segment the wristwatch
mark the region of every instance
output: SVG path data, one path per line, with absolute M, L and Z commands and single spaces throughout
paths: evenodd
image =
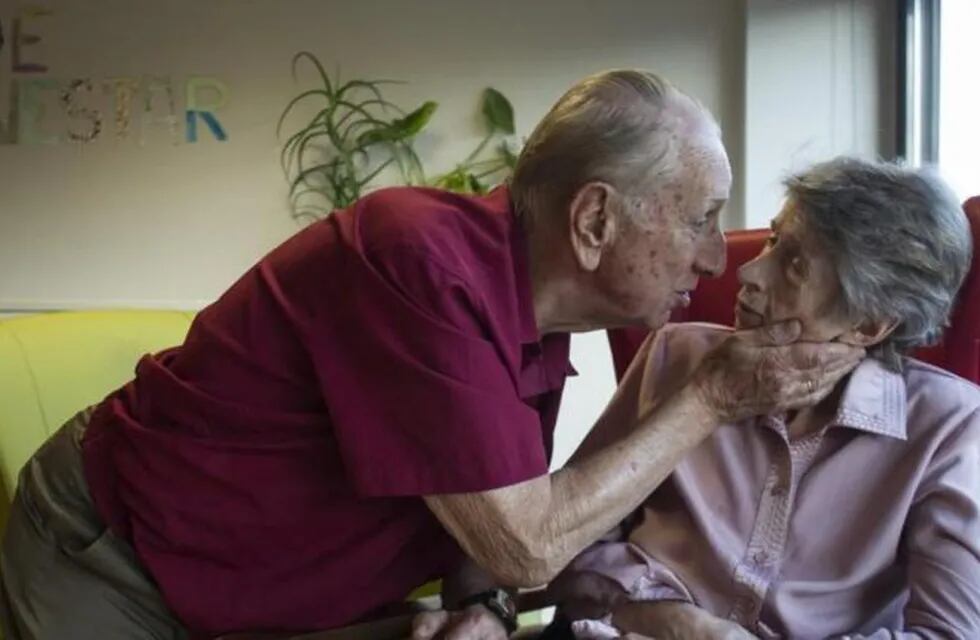
M 518 628 L 516 603 L 509 593 L 503 589 L 495 588 L 469 596 L 460 600 L 458 604 L 459 609 L 478 604 L 484 606 L 496 616 L 503 624 L 508 634 L 512 634 Z

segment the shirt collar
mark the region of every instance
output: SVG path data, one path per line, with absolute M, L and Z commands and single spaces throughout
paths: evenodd
M 869 357 L 863 360 L 847 378 L 835 416 L 819 431 L 823 432 L 830 428 L 847 428 L 903 440 L 907 440 L 907 400 L 904 376 L 888 369 L 877 359 Z M 758 416 L 756 424 L 762 424 L 786 436 L 785 414 Z
M 511 224 L 511 236 L 510 241 L 517 300 L 517 309 L 519 316 L 519 323 L 520 339 L 522 344 L 535 344 L 540 342 L 541 338 L 534 313 L 534 305 L 528 259 L 528 249 L 526 235 L 522 222 L 517 215 L 510 199 L 509 189 L 505 186 L 501 186 L 491 195 L 507 198 Z
M 852 372 L 847 382 L 831 426 L 839 426 L 891 437 L 902 440 L 907 440 L 907 401 L 905 380 L 901 373 L 890 371 L 878 358 L 866 357 Z

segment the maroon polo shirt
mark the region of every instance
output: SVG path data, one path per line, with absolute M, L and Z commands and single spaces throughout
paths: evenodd
M 567 334 L 537 335 L 523 237 L 503 187 L 484 197 L 468 197 L 426 189 L 400 188 L 379 191 L 298 233 L 259 262 L 193 322 L 184 345 L 140 360 L 134 380 L 100 404 L 83 442 L 85 470 L 95 504 L 112 529 L 130 541 L 176 615 L 196 634 L 265 629 L 302 630 L 345 625 L 455 567 L 462 552 L 425 506 L 422 495 L 489 490 L 546 474 L 561 391 L 569 370 Z

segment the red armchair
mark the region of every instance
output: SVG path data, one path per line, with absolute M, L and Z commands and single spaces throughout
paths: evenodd
M 951 324 L 939 346 L 918 349 L 913 356 L 980 384 L 980 195 L 967 201 L 964 206 L 972 232 L 974 248 L 973 262 L 951 318 Z M 727 232 L 728 263 L 725 273 L 718 279 L 704 279 L 692 295 L 690 307 L 676 311 L 672 321 L 700 321 L 731 325 L 734 320 L 734 301 L 740 286 L 736 276 L 738 267 L 759 253 L 768 234 L 768 229 Z M 647 329 L 619 329 L 608 332 L 617 379 L 621 378 L 647 333 Z

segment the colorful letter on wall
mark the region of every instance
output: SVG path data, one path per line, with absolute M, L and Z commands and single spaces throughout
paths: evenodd
M 213 113 L 226 105 L 228 92 L 227 86 L 221 81 L 211 77 L 192 77 L 187 80 L 186 91 L 186 138 L 188 143 L 197 143 L 197 122 L 198 118 L 204 121 L 215 138 L 220 141 L 227 141 L 227 134 Z M 208 93 L 214 94 L 210 100 L 204 100 L 202 96 Z
M 16 129 L 17 115 L 16 117 L 17 104 L 14 98 L 16 94 L 15 83 L 11 80 L 11 88 L 8 114 L 6 120 L 0 115 L 0 145 L 7 144 L 14 144 L 16 141 Z
M 144 98 L 143 113 L 141 119 L 141 137 L 140 144 L 144 144 L 146 140 L 146 133 L 153 124 L 163 124 L 168 128 L 173 144 L 180 144 L 177 129 L 177 120 L 173 87 L 169 77 L 152 77 L 147 79 L 144 91 Z M 155 103 L 162 102 L 165 111 L 165 115 L 154 115 Z M 160 98 L 155 100 L 156 95 Z
M 17 142 L 21 144 L 57 144 L 60 140 L 57 134 L 45 134 L 40 130 L 45 111 L 41 98 L 42 91 L 56 91 L 60 89 L 58 82 L 52 79 L 44 78 L 27 78 L 16 80 L 16 88 L 18 108 L 17 118 L 18 122 Z
M 40 36 L 22 31 L 27 20 L 52 15 L 50 10 L 37 6 L 24 6 L 13 20 L 12 47 L 12 68 L 15 73 L 47 73 L 48 67 L 42 64 L 23 60 L 22 48 L 36 44 L 42 40 Z
M 88 125 L 80 129 L 76 129 L 70 126 L 68 132 L 69 140 L 77 142 L 91 142 L 99 136 L 102 130 L 102 115 L 99 110 L 85 106 L 84 93 L 91 97 L 94 93 L 91 79 L 76 79 L 69 82 L 67 87 L 61 92 L 61 100 L 69 119 L 87 119 Z
M 139 80 L 131 77 L 117 77 L 106 79 L 103 86 L 104 92 L 112 95 L 112 106 L 114 117 L 116 137 L 120 139 L 128 138 L 130 134 L 130 126 L 132 119 L 132 106 L 134 98 L 139 88 Z
M 14 113 L 15 106 L 13 100 L 11 100 L 10 111 L 9 117 L 5 120 L 0 117 L 0 144 L 4 144 L 13 143 Z M 4 35 L 4 31 L 2 21 L 0 21 L 0 54 L 3 51 L 5 42 Z M 3 76 L 0 76 L 1 81 Z

